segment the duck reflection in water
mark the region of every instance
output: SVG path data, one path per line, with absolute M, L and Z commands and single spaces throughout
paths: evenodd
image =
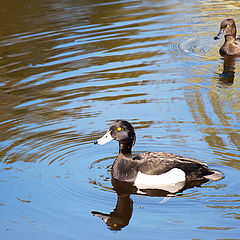
M 132 216 L 133 208 L 133 202 L 129 194 L 120 194 L 122 195 L 118 195 L 118 198 L 116 206 L 114 210 L 109 214 L 104 213 L 95 211 L 91 211 L 93 215 L 98 217 L 104 221 L 106 223 L 110 230 L 114 230 L 116 231 L 120 230 L 124 227 L 128 225 L 130 220 Z
M 224 85 L 232 85 L 234 83 L 235 73 L 235 57 L 231 56 L 224 56 L 224 60 L 223 71 L 220 75 L 219 73 L 219 78 L 218 78 L 220 83 Z
M 118 183 L 113 180 L 115 179 L 112 179 L 112 183 L 114 187 L 114 184 L 117 190 L 118 188 L 117 197 L 118 195 L 116 206 L 114 210 L 110 213 L 109 214 L 96 211 L 92 211 L 91 213 L 95 216 L 96 216 L 103 220 L 109 228 L 111 230 L 118 231 L 128 225 L 130 220 L 132 216 L 133 208 L 133 201 L 130 197 L 131 185 L 129 184 L 124 184 L 120 182 Z
M 163 203 L 171 197 L 177 196 L 177 193 L 180 193 L 189 188 L 195 187 L 199 187 L 207 181 L 194 181 L 186 185 L 182 183 L 177 185 L 174 190 L 173 188 L 169 189 L 171 192 L 165 190 L 155 189 L 147 189 L 139 191 L 136 187 L 129 183 L 119 181 L 112 177 L 112 180 L 111 180 L 113 187 L 117 194 L 117 201 L 116 205 L 114 209 L 110 214 L 97 211 L 93 211 L 91 212 L 94 216 L 98 217 L 105 222 L 109 229 L 115 231 L 119 231 L 128 225 L 132 216 L 133 208 L 133 201 L 130 197 L 131 194 L 144 195 L 158 197 L 164 197 L 164 199 L 159 203 Z

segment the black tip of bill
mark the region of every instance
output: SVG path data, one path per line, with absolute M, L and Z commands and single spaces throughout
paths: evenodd
M 214 40 L 217 40 L 221 38 L 224 34 L 223 30 L 221 29 L 219 33 L 214 37 Z

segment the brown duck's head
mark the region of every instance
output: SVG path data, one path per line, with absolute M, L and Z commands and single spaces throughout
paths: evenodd
M 221 36 L 232 36 L 236 37 L 236 33 L 237 33 L 235 21 L 232 19 L 224 19 L 221 23 L 220 27 L 220 31 L 219 32 L 214 38 L 216 40 L 221 38 Z

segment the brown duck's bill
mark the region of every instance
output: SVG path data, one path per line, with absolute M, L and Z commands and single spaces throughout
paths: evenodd
M 214 37 L 214 40 L 216 40 L 220 39 L 223 35 L 223 33 L 224 35 L 223 30 L 219 30 L 221 31 Z

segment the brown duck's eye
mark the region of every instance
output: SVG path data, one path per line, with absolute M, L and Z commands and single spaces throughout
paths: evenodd
M 119 132 L 123 129 L 120 127 L 118 127 L 117 130 Z

